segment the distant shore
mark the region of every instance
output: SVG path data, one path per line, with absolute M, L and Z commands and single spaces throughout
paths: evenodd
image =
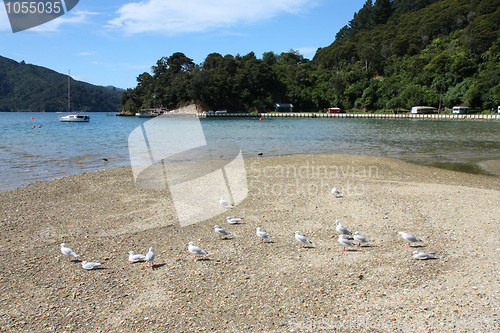
M 457 121 L 461 120 L 480 121 L 500 121 L 500 114 L 447 114 L 417 114 L 407 113 L 401 114 L 379 113 L 320 113 L 308 112 L 298 113 L 293 112 L 289 113 L 245 113 L 199 114 L 199 117 L 206 118 L 243 117 L 254 117 L 277 118 L 339 118 L 362 119 L 377 119 L 424 120 L 447 121 Z
M 358 113 L 354 112 L 344 113 L 307 112 L 294 112 L 278 113 L 274 112 L 264 113 L 241 113 L 237 112 L 221 113 L 215 113 L 201 112 L 197 115 L 202 118 L 213 118 L 236 117 L 250 117 L 283 118 L 331 118 L 380 119 L 404 119 L 427 120 L 453 120 L 500 121 L 500 114 L 425 114 L 399 113 Z M 135 116 L 135 112 L 123 110 L 116 115 L 119 116 Z
M 40 182 L 0 194 L 0 259 L 0 286 L 4 301 L 0 311 L 0 327 L 6 331 L 187 331 L 241 332 L 246 331 L 287 332 L 294 331 L 341 331 L 420 332 L 424 331 L 495 332 L 499 330 L 500 281 L 497 273 L 500 250 L 499 224 L 500 178 L 447 171 L 374 156 L 334 155 L 297 155 L 245 159 L 249 193 L 241 204 L 201 223 L 180 228 L 169 191 L 140 189 L 134 182 L 130 167 L 112 168 Z M 360 248 L 354 247 L 342 252 L 335 228 L 336 218 L 352 232 L 358 231 L 373 242 Z M 156 267 L 147 269 L 144 263 L 129 264 L 128 251 L 144 254 L 151 245 L 157 254 Z M 191 241 L 211 254 L 207 260 L 193 261 L 186 244 Z M 418 247 L 408 248 L 399 236 L 398 231 L 410 232 L 422 240 Z M 64 242 L 81 256 L 70 263 L 59 251 L 59 244 Z M 314 243 L 314 247 L 300 248 L 293 235 L 297 229 Z M 415 250 L 436 253 L 437 260 L 416 261 L 411 254 Z M 221 242 L 212 229 L 217 224 L 235 235 Z M 259 226 L 275 238 L 261 245 L 254 231 Z M 80 260 L 102 262 L 102 268 L 94 271 L 83 271 Z M 243 223 L 232 225 L 225 221 L 226 216 L 244 217 Z M 332 186 L 343 191 L 339 198 L 331 193 Z

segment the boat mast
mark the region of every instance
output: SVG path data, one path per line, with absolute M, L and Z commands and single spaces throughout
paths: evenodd
M 70 69 L 68 72 L 68 112 L 71 112 L 70 103 Z

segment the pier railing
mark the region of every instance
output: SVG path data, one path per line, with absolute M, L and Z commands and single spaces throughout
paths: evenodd
M 413 114 L 409 113 L 403 114 L 375 114 L 353 113 L 198 113 L 198 117 L 203 118 L 245 117 L 260 118 L 352 118 L 375 119 L 400 119 L 441 120 L 469 120 L 500 121 L 500 114 L 449 114 Z

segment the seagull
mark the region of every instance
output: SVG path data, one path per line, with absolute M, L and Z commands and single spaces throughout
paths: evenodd
M 269 235 L 264 231 L 263 232 L 259 226 L 256 230 L 256 235 L 262 239 L 260 243 L 263 243 L 265 239 L 266 239 L 275 238 Z
M 133 251 L 129 251 L 129 258 L 128 260 L 133 263 L 136 262 L 144 260 L 146 257 L 145 255 L 139 254 L 135 254 Z
M 218 239 L 221 240 L 226 236 L 232 236 L 232 234 L 231 233 L 224 230 L 224 229 L 217 225 L 215 225 L 214 228 L 215 233 L 216 233 L 222 236 Z
M 424 260 L 427 259 L 431 259 L 435 258 L 434 254 L 432 253 L 428 253 L 416 251 L 413 252 L 413 257 L 416 259 Z
M 402 238 L 408 242 L 408 247 L 410 247 L 410 244 L 413 242 L 422 242 L 421 240 L 417 239 L 414 235 L 404 232 L 398 232 L 401 236 Z
M 337 223 L 336 230 L 336 231 L 340 233 L 341 234 L 348 235 L 352 235 L 352 233 L 346 229 L 346 228 L 342 226 L 340 220 L 336 220 L 336 225 Z
M 336 197 L 340 197 L 341 196 L 341 192 L 335 187 L 333 187 L 331 191 L 331 193 L 336 195 Z
M 65 243 L 62 243 L 61 246 L 61 252 L 65 255 L 69 257 L 80 257 L 75 252 L 68 247 L 67 247 Z M 68 262 L 69 261 L 72 259 L 68 258 Z
M 208 255 L 210 254 L 200 248 L 196 246 L 195 246 L 193 242 L 189 242 L 188 251 L 193 254 L 195 255 L 193 261 L 195 261 L 197 257 L 195 256 L 202 255 Z
M 295 239 L 300 242 L 303 243 L 300 246 L 301 249 L 303 246 L 303 244 L 311 245 L 313 245 L 313 243 L 309 241 L 306 237 L 302 235 L 300 231 L 295 231 Z
M 338 240 L 338 241 L 342 246 L 343 244 L 343 252 L 345 251 L 345 247 L 348 246 L 356 246 L 350 240 L 346 239 L 344 235 L 339 235 Z
M 220 204 L 225 207 L 229 208 L 233 208 L 233 205 L 228 202 L 229 201 L 224 200 L 222 196 L 221 197 L 219 201 Z
M 148 252 L 145 257 L 146 267 L 149 267 L 149 263 L 151 263 L 151 266 L 154 267 L 154 263 L 153 263 L 155 258 L 155 254 L 153 248 L 154 247 L 150 247 Z
M 227 217 L 226 219 L 229 224 L 236 224 L 240 222 L 243 218 L 235 218 Z
M 359 242 L 358 248 L 359 247 L 361 247 L 361 243 L 365 243 L 372 242 L 372 241 L 367 239 L 361 235 L 358 231 L 356 231 L 353 237 L 355 241 Z
M 81 264 L 82 264 L 82 268 L 86 269 L 87 270 L 91 270 L 101 265 L 101 263 L 99 263 L 83 261 Z

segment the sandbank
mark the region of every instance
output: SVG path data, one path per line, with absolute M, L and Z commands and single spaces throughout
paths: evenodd
M 244 331 L 281 332 L 303 331 L 396 332 L 498 332 L 500 308 L 500 238 L 498 233 L 500 213 L 500 177 L 474 175 L 414 165 L 381 157 L 340 155 L 302 155 L 245 159 L 249 193 L 240 205 L 205 221 L 185 227 L 179 225 L 169 191 L 142 189 L 135 184 L 130 166 L 85 173 L 34 184 L 0 194 L 0 288 L 2 296 L 0 323 L 1 331 L 114 332 L 240 332 Z M 373 242 L 360 248 L 350 248 L 343 252 L 337 241 L 336 218 L 352 232 L 358 231 Z M 150 246 L 154 247 L 157 259 L 154 269 L 128 262 L 128 251 L 145 254 Z M 190 241 L 211 253 L 208 259 L 195 261 L 186 249 Z M 411 232 L 423 241 L 414 248 L 408 248 L 397 231 Z M 64 242 L 81 256 L 70 262 L 60 253 L 59 244 Z M 297 229 L 314 243 L 314 247 L 300 248 L 293 235 Z M 256 227 L 261 227 L 274 237 L 271 242 L 261 244 L 255 234 Z M 217 224 L 233 233 L 233 238 L 221 241 L 212 229 Z M 435 253 L 437 259 L 421 261 L 412 258 L 413 250 Z M 102 269 L 89 271 L 83 270 L 79 260 L 102 262 Z M 245 217 L 241 224 L 229 225 L 225 216 Z M 339 188 L 343 195 L 338 197 L 329 192 L 333 186 Z

